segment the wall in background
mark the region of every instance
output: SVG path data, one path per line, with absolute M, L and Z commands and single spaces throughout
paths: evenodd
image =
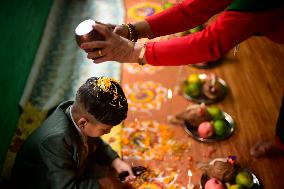
M 0 49 L 0 97 L 1 101 L 0 110 L 0 172 L 2 169 L 4 160 L 5 160 L 6 153 L 16 128 L 18 119 L 20 114 L 19 102 L 35 57 L 45 25 L 53 0 L 31 0 L 27 1 L 15 0 L 6 1 L 1 1 L 0 14 L 0 32 L 1 36 Z

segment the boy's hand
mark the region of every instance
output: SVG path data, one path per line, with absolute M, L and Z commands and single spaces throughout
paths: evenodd
M 132 170 L 131 166 L 119 158 L 116 158 L 112 163 L 112 167 L 119 173 L 124 172 L 122 171 L 127 171 L 129 174 L 130 175 L 126 177 L 125 181 L 127 181 L 132 180 L 136 178 L 133 173 Z

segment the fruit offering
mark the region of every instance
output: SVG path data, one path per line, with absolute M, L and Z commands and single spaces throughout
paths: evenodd
M 205 185 L 205 189 L 225 189 L 225 187 L 221 181 L 215 178 L 212 178 L 208 180 Z
M 196 138 L 202 141 L 206 141 L 210 142 L 219 140 L 224 139 L 230 136 L 234 130 L 233 125 L 233 121 L 229 115 L 222 111 L 217 107 L 215 106 L 211 106 L 213 107 L 206 107 L 204 111 L 208 114 L 210 118 L 204 119 L 200 121 L 198 126 L 197 127 L 192 125 L 190 118 L 186 120 L 187 125 L 186 129 L 191 129 L 194 135 L 198 135 L 194 138 Z
M 187 122 L 191 124 L 191 126 L 197 128 L 202 122 L 206 121 L 210 121 L 211 119 L 211 117 L 205 105 L 206 104 L 200 104 L 202 105 L 197 104 L 195 105 L 188 106 L 186 110 L 176 115 L 175 117 L 178 121 L 179 119 L 181 123 L 184 124 L 184 122 Z
M 225 183 L 229 183 L 233 181 L 237 170 L 237 168 L 234 162 L 228 161 L 228 158 L 218 158 L 214 159 L 208 163 L 199 163 L 198 166 L 199 168 L 203 173 L 206 177 L 213 178 L 217 179 Z
M 214 128 L 211 122 L 205 121 L 207 122 L 202 122 L 198 127 L 198 133 L 200 137 L 204 138 L 208 138 L 212 136 L 213 136 L 214 132 Z
M 244 186 L 248 188 L 252 187 L 253 183 L 253 176 L 247 171 L 241 171 L 236 175 L 235 180 L 236 184 Z
M 184 126 L 186 132 L 195 139 L 199 141 L 206 142 L 214 142 L 225 139 L 231 136 L 234 131 L 234 122 L 231 116 L 225 112 L 221 111 L 218 107 L 214 106 L 208 107 L 203 103 L 199 104 L 189 105 L 186 110 L 168 118 L 169 123 Z
M 217 158 L 207 163 L 199 163 L 198 165 L 199 169 L 203 172 L 201 179 L 201 183 L 202 189 L 218 189 L 223 187 L 225 189 L 248 189 L 252 188 L 257 189 L 261 189 L 261 184 L 257 177 L 253 173 L 248 170 L 243 168 L 235 162 L 236 158 L 235 156 L 230 156 L 227 158 Z
M 198 127 L 198 133 L 199 137 L 204 138 L 221 137 L 227 134 L 229 129 L 230 129 L 230 125 L 226 119 L 225 118 L 224 114 L 218 107 L 214 106 L 210 107 L 207 107 L 207 111 L 211 117 L 210 121 L 206 121 L 201 123 L 200 124 Z
M 214 74 L 192 74 L 188 76 L 188 78 L 183 82 L 182 86 L 182 90 L 183 94 L 187 99 L 200 103 L 204 102 L 206 104 L 211 104 L 217 102 L 221 100 L 226 96 L 227 90 L 227 86 L 225 82 Z

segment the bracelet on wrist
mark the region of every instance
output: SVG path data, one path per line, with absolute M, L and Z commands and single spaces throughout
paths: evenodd
M 134 42 L 137 42 L 138 38 L 138 33 L 134 25 L 133 25 L 129 23 L 130 24 L 123 24 L 123 26 L 125 26 L 127 28 L 128 32 L 127 39 L 128 39 Z

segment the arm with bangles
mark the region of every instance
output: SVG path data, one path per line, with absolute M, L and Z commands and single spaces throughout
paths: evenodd
M 203 0 L 188 0 L 177 4 L 172 8 L 170 9 L 146 18 L 145 20 L 139 21 L 135 23 L 129 24 L 117 25 L 114 30 L 114 33 L 118 34 L 118 35 L 128 39 L 133 42 L 137 42 L 137 39 L 144 38 L 152 39 L 153 38 L 164 35 L 171 34 L 189 29 L 199 25 L 205 22 L 213 15 L 221 11 L 227 7 L 231 2 L 231 0 L 207 0 L 205 4 Z M 123 51 L 116 50 L 124 54 L 124 61 L 120 58 L 115 59 L 111 57 L 107 57 L 101 58 L 94 60 L 95 63 L 99 63 L 108 60 L 115 60 L 121 62 L 129 62 L 127 63 L 137 62 L 141 65 L 148 64 L 144 54 L 150 47 L 144 43 L 134 43 L 128 42 Z M 88 56 L 88 58 L 93 58 L 97 56 L 96 53 L 90 53 L 94 55 Z M 131 52 L 126 50 L 130 47 L 134 49 Z M 113 57 L 117 57 L 116 53 L 113 52 Z
M 96 52 L 92 52 L 88 53 L 88 58 L 93 59 L 95 63 L 99 63 L 110 60 L 114 60 L 119 62 L 136 63 L 139 61 L 143 64 L 148 63 L 155 65 L 152 61 L 148 62 L 148 58 L 145 58 L 144 53 L 151 54 L 153 47 L 150 43 L 146 45 L 143 43 L 135 43 L 136 40 L 140 38 L 149 38 L 149 39 L 163 35 L 171 34 L 189 29 L 199 25 L 207 21 L 210 17 L 226 8 L 231 2 L 231 0 L 223 0 L 219 1 L 213 0 L 186 0 L 170 9 L 146 18 L 146 20 L 140 21 L 132 24 L 124 25 L 117 25 L 113 33 L 122 37 L 119 39 L 116 35 L 116 40 L 109 40 L 107 44 L 95 44 L 95 42 L 86 46 L 85 45 L 81 46 L 83 49 L 89 47 L 103 48 L 100 53 Z M 131 32 L 136 34 L 135 39 L 125 40 Z M 94 27 L 102 33 L 102 28 L 98 25 Z M 103 58 L 99 56 L 103 54 Z
M 148 17 L 144 20 L 132 23 L 136 30 L 139 38 L 146 38 L 153 39 L 151 38 L 172 34 L 184 31 L 193 28 L 202 24 L 206 22 L 209 18 L 218 13 L 224 10 L 233 0 L 186 0 L 182 2 L 177 4 L 171 8 L 163 11 L 154 15 Z M 127 38 L 128 34 L 127 27 L 124 25 L 119 25 L 115 28 L 114 32 L 118 34 L 123 37 Z
M 151 39 L 157 37 L 175 33 L 187 30 L 195 27 L 202 24 L 208 20 L 212 16 L 218 13 L 226 8 L 233 0 L 221 0 L 223 1 L 209 0 L 206 1 L 202 0 L 186 0 L 177 4 L 173 7 L 169 9 L 154 15 L 148 17 L 144 20 L 132 24 L 136 31 L 138 39 L 142 38 L 146 38 Z M 115 28 L 114 32 L 124 37 L 129 37 L 129 32 L 125 26 L 126 25 L 119 25 Z M 144 47 L 147 49 L 144 51 L 149 51 L 150 47 L 146 47 L 138 43 L 135 46 L 134 51 L 140 52 L 140 60 L 143 54 L 143 63 L 145 64 L 148 62 L 144 56 L 143 48 Z M 137 55 L 139 53 L 133 53 Z
M 224 11 L 222 14 L 218 15 L 217 19 L 201 31 L 193 34 L 182 37 L 178 37 L 167 41 L 155 42 L 149 42 L 147 45 L 145 54 L 148 64 L 156 66 L 168 66 L 185 65 L 218 60 L 222 56 L 235 46 L 250 37 L 256 33 L 260 24 L 264 20 L 260 20 L 258 13 L 251 13 L 232 11 Z

